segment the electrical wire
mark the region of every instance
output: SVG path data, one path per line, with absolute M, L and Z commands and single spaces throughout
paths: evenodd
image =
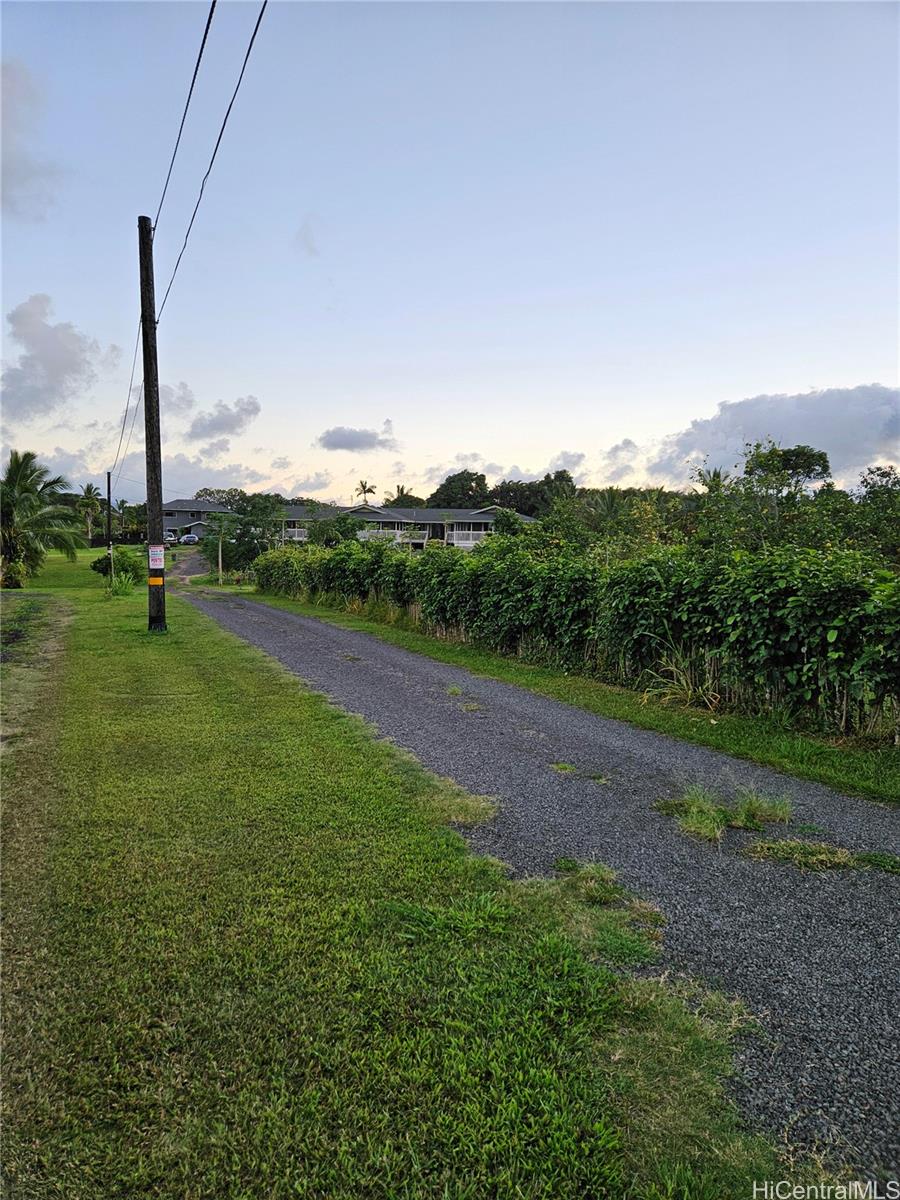
M 263 0 L 247 49 L 236 85 L 227 109 L 205 174 L 202 180 L 197 200 L 185 234 L 185 238 L 156 317 L 157 325 L 160 320 L 185 251 L 204 192 L 205 186 L 215 161 L 230 114 L 242 82 L 246 68 L 268 1 Z
M 191 81 L 178 132 L 157 211 L 151 228 L 155 232 L 166 195 L 185 124 L 200 66 L 207 40 L 217 0 L 212 0 Z
M 141 326 L 141 322 L 139 317 L 136 338 L 128 390 L 121 428 L 115 458 L 110 471 L 114 471 L 119 460 L 119 453 L 121 449 L 132 393 L 138 349 L 140 344 Z
M 138 398 L 135 404 L 131 425 L 126 443 L 119 470 L 114 483 L 110 486 L 113 488 L 117 487 L 123 470 L 134 429 L 137 415 L 143 399 L 144 387 L 144 382 L 142 378 Z

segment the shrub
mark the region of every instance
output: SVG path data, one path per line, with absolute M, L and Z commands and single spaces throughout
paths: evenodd
M 900 710 L 900 580 L 857 552 L 784 549 L 726 555 L 692 553 L 683 548 L 660 548 L 641 558 L 606 568 L 596 557 L 569 546 L 530 546 L 524 537 L 494 535 L 469 553 L 439 544 L 416 554 L 377 542 L 346 541 L 331 549 L 309 545 L 268 551 L 254 562 L 259 590 L 383 611 L 385 604 L 440 636 L 468 639 L 496 651 L 594 672 L 612 681 L 664 694 L 668 699 L 753 712 L 778 710 L 789 721 L 842 732 L 873 732 L 885 716 Z
M 114 573 L 116 577 L 128 575 L 134 584 L 140 582 L 145 576 L 145 569 L 144 560 L 142 556 L 121 546 L 113 547 L 113 557 Z M 90 563 L 92 570 L 97 572 L 104 577 L 109 576 L 110 566 L 109 556 L 105 553 Z

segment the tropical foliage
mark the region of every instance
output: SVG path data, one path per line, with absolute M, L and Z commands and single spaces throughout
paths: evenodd
M 80 532 L 81 521 L 78 513 L 63 502 L 62 497 L 71 487 L 62 476 L 52 476 L 48 468 L 39 463 L 34 452 L 11 450 L 9 461 L 0 481 L 0 565 L 3 587 L 22 587 L 41 565 L 48 550 L 60 550 L 71 558 L 75 558 L 75 551 L 87 543 Z
M 893 724 L 900 713 L 900 579 L 861 552 L 782 549 L 718 554 L 661 546 L 636 559 L 607 565 L 604 555 L 567 546 L 531 546 L 523 536 L 495 535 L 470 553 L 435 546 L 416 556 L 381 544 L 348 541 L 331 550 L 313 546 L 271 550 L 253 564 L 258 586 L 268 592 L 347 605 L 389 606 L 392 612 L 441 636 L 472 641 L 496 651 L 581 670 L 678 700 L 750 712 L 778 710 L 791 723 L 847 733 L 870 733 Z

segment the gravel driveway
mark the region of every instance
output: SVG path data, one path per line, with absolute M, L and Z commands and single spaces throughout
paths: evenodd
M 830 839 L 850 848 L 900 852 L 898 811 L 609 719 L 406 651 L 369 636 L 239 598 L 191 595 L 188 600 L 223 626 L 264 650 L 345 709 L 360 714 L 436 773 L 451 777 L 470 792 L 495 796 L 500 806 L 493 820 L 469 836 L 475 849 L 498 856 L 520 874 L 547 874 L 559 856 L 602 861 L 616 869 L 627 887 L 658 905 L 667 917 L 662 966 L 696 976 L 743 999 L 760 1018 L 766 1034 L 747 1043 L 739 1053 L 738 1099 L 753 1121 L 799 1146 L 828 1145 L 867 1173 L 900 1173 L 900 878 L 874 871 L 803 873 L 788 865 L 751 861 L 736 853 L 748 835 L 730 831 L 723 852 L 680 835 L 673 820 L 653 810 L 654 800 L 676 794 L 689 782 L 704 782 L 726 793 L 743 784 L 793 801 L 793 824 L 813 823 Z M 571 764 L 577 771 L 559 773 L 553 763 Z

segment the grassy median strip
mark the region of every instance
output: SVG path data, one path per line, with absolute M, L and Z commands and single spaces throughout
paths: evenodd
M 789 730 L 768 719 L 668 705 L 636 691 L 610 685 L 589 677 L 547 667 L 536 666 L 465 644 L 445 641 L 429 635 L 331 608 L 242 589 L 232 589 L 271 606 L 329 621 L 343 627 L 371 634 L 392 644 L 478 674 L 517 685 L 595 713 L 764 764 L 791 775 L 821 782 L 843 792 L 862 795 L 891 804 L 900 804 L 900 754 L 892 747 L 829 740 Z
M 744 1133 L 724 1090 L 735 1006 L 712 997 L 684 999 L 666 983 L 632 980 L 607 964 L 649 958 L 660 928 L 656 915 L 633 905 L 603 869 L 570 864 L 561 879 L 514 884 L 497 863 L 474 856 L 444 822 L 483 817 L 487 804 L 436 778 L 266 658 L 175 598 L 170 600 L 170 634 L 148 635 L 144 595 L 107 600 L 82 563 L 38 582 L 86 584 L 66 594 L 74 610 L 63 671 L 46 681 L 41 705 L 7 772 L 4 816 L 17 830 L 7 850 L 6 906 L 13 911 L 5 986 L 15 999 L 8 1016 L 5 1080 L 5 1176 L 10 1195 L 198 1198 L 512 1197 L 718 1200 L 742 1192 L 750 1179 L 781 1178 L 775 1153 L 762 1139 Z

